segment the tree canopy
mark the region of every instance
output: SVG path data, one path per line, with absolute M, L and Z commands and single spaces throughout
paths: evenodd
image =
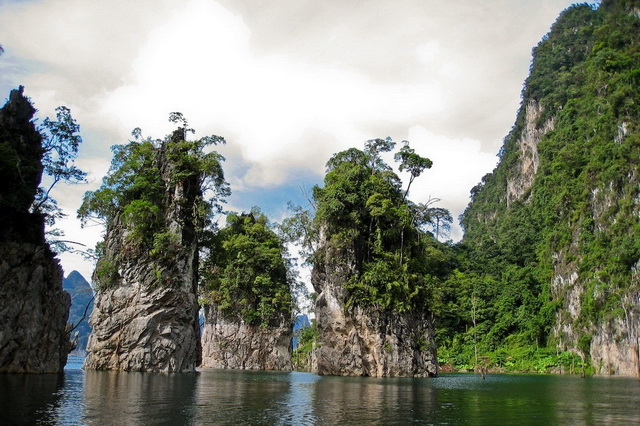
M 414 309 L 422 309 L 427 305 L 432 281 L 440 279 L 443 271 L 434 265 L 440 262 L 434 261 L 447 250 L 434 239 L 433 235 L 426 233 L 419 227 L 417 222 L 418 210 L 416 205 L 407 199 L 409 188 L 414 179 L 431 166 L 431 160 L 417 155 L 406 140 L 394 159 L 400 162 L 400 169 L 409 171 L 411 176 L 406 190 L 402 190 L 402 180 L 381 157 L 381 153 L 391 152 L 396 144 L 389 138 L 366 141 L 364 150 L 352 148 L 334 155 L 328 162 L 323 187 L 313 187 L 313 197 L 316 208 L 314 225 L 317 230 L 313 234 L 318 236 L 324 234 L 329 246 L 343 248 L 354 255 L 355 272 L 345 284 L 348 304 L 365 306 L 370 305 L 401 312 Z M 323 248 L 319 247 L 312 258 L 314 266 L 322 268 L 325 261 Z M 339 258 L 330 261 L 341 262 Z
M 204 152 L 206 147 L 226 142 L 220 136 L 209 136 L 190 141 L 187 136 L 192 131 L 180 113 L 173 113 L 170 121 L 183 125 L 163 140 L 154 140 L 150 138 L 142 138 L 140 129 L 133 130 L 134 140 L 125 145 L 117 145 L 111 148 L 114 154 L 110 169 L 99 190 L 85 193 L 78 215 L 84 225 L 89 221 L 97 221 L 107 226 L 107 233 L 114 226 L 125 226 L 128 231 L 128 242 L 156 258 L 170 258 L 174 250 L 178 250 L 181 237 L 169 229 L 169 219 L 177 214 L 182 215 L 177 219 L 182 225 L 182 232 L 194 233 L 197 241 L 202 240 L 205 230 L 209 228 L 213 213 L 222 211 L 221 203 L 230 192 L 221 164 L 224 159 L 217 151 Z
M 210 240 L 204 246 L 207 253 L 202 263 L 202 278 L 203 296 L 207 304 L 213 304 L 225 316 L 242 320 L 247 324 L 265 327 L 281 325 L 293 321 L 296 293 L 301 290 L 301 285 L 297 280 L 284 243 L 269 223 L 267 217 L 255 207 L 250 213 L 228 213 L 226 226 L 211 236 Z

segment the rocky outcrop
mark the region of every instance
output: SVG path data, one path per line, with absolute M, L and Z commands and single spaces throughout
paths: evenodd
M 197 280 L 198 255 L 194 218 L 197 203 L 201 196 L 199 176 L 192 176 L 185 180 L 175 180 L 174 165 L 167 155 L 167 144 L 181 141 L 185 133 L 180 129 L 154 153 L 154 162 L 165 189 L 162 205 L 156 206 L 161 218 L 163 245 L 156 252 L 133 242 L 130 227 L 118 213 L 108 226 L 105 242 L 104 255 L 99 259 L 93 279 L 99 283 L 90 322 L 92 332 L 88 344 L 84 369 L 171 372 L 194 371 L 200 360 L 200 333 L 198 321 Z
M 312 369 L 321 375 L 388 377 L 423 377 L 438 375 L 438 367 L 434 337 L 433 321 L 427 312 L 417 313 L 398 313 L 379 310 L 372 307 L 345 306 L 345 294 L 343 285 L 351 274 L 355 273 L 353 255 L 346 250 L 338 250 L 325 244 L 324 261 L 316 263 L 312 275 L 312 283 L 318 295 L 315 308 L 318 336 L 312 357 Z
M 636 312 L 626 312 L 625 318 L 616 318 L 604 323 L 598 324 L 591 341 L 590 350 L 591 361 L 597 374 L 640 376 L 639 341 L 640 321 L 640 300 L 637 300 Z
M 541 126 L 538 123 L 543 111 L 542 107 L 535 101 L 530 101 L 525 108 L 525 121 L 521 136 L 517 143 L 519 150 L 519 160 L 517 166 L 512 170 L 513 174 L 507 181 L 507 207 L 515 200 L 520 200 L 533 184 L 539 165 L 538 145 L 545 134 L 554 128 L 554 118 L 550 119 Z
M 199 334 L 193 319 L 197 317 L 197 302 L 191 289 L 156 286 L 152 286 L 134 270 L 127 275 L 132 277 L 131 281 L 125 278 L 119 287 L 98 292 L 90 323 L 93 328 L 87 347 L 88 354 L 84 365 L 84 369 L 101 370 L 148 371 L 170 372 L 193 371 L 198 364 Z
M 54 373 L 62 371 L 67 360 L 68 353 L 72 350 L 67 323 L 71 297 L 62 289 L 62 271 L 58 262 L 45 244 L 40 245 L 2 242 L 0 249 L 0 372 L 19 373 Z
M 262 327 L 258 325 L 249 325 L 237 318 L 225 318 L 214 305 L 205 305 L 204 310 L 205 321 L 203 329 L 202 342 L 202 367 L 230 369 L 275 370 L 288 371 L 292 370 L 291 356 L 293 332 L 290 321 L 283 320 L 278 326 Z
M 36 130 L 31 120 L 35 111 L 21 89 L 11 91 L 10 99 L 0 112 L 0 179 L 3 183 L 0 190 L 0 372 L 21 373 L 53 373 L 62 371 L 72 347 L 67 326 L 70 302 L 70 297 L 62 288 L 62 269 L 44 238 L 44 216 L 29 211 L 35 197 L 42 173 L 42 153 L 41 136 Z

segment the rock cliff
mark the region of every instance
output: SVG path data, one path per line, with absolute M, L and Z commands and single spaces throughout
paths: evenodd
M 422 377 L 438 375 L 438 367 L 434 337 L 433 321 L 426 311 L 420 312 L 397 313 L 372 307 L 346 306 L 344 284 L 355 271 L 354 255 L 347 250 L 337 249 L 324 241 L 324 258 L 316 262 L 312 274 L 312 283 L 317 294 L 315 309 L 318 331 L 318 335 L 312 355 L 312 370 L 323 375 L 386 377 Z
M 180 129 L 159 147 L 150 149 L 152 172 L 159 178 L 159 197 L 152 209 L 157 230 L 151 247 L 137 241 L 132 235 L 139 230 L 139 221 L 126 221 L 123 212 L 118 212 L 108 224 L 103 254 L 99 260 L 93 278 L 98 285 L 93 312 L 90 319 L 92 330 L 87 349 L 85 369 L 172 372 L 193 371 L 200 362 L 200 333 L 198 321 L 197 282 L 197 239 L 195 229 L 195 211 L 202 194 L 198 176 L 183 173 L 178 180 L 176 156 L 167 155 L 184 137 L 184 131 Z
M 530 75 L 525 83 L 522 105 L 512 131 L 505 139 L 498 166 L 472 192 L 472 201 L 461 219 L 466 232 L 464 243 L 482 263 L 475 266 L 476 270 L 492 275 L 501 286 L 492 302 L 498 307 L 511 306 L 526 313 L 527 321 L 514 321 L 515 316 L 508 312 L 482 326 L 493 328 L 488 334 L 494 338 L 517 340 L 516 334 L 533 347 L 545 341 L 555 349 L 579 354 L 598 374 L 640 375 L 640 282 L 638 276 L 640 261 L 640 188 L 638 79 L 640 22 L 635 1 L 605 0 L 599 5 L 576 5 L 565 10 L 535 50 Z M 513 298 L 511 293 L 519 282 L 527 297 Z
M 532 185 L 539 166 L 539 159 L 538 146 L 543 136 L 554 128 L 554 121 L 553 117 L 547 120 L 545 124 L 541 126 L 537 125 L 542 115 L 542 108 L 535 100 L 531 100 L 525 107 L 525 120 L 522 133 L 517 143 L 519 150 L 519 155 L 517 165 L 512 169 L 512 174 L 507 180 L 507 206 L 509 207 L 513 201 L 522 199 L 526 192 L 530 189 Z
M 279 326 L 271 326 L 249 325 L 237 318 L 224 317 L 214 305 L 205 305 L 204 310 L 205 323 L 203 327 L 202 344 L 203 349 L 202 360 L 202 367 L 230 369 L 275 370 L 288 371 L 292 370 L 291 355 L 291 343 L 293 335 L 290 321 L 284 319 Z
M 67 355 L 72 348 L 67 327 L 70 302 L 70 296 L 62 289 L 62 269 L 44 238 L 44 219 L 42 215 L 28 211 L 35 198 L 42 173 L 42 137 L 35 128 L 31 120 L 35 111 L 21 89 L 11 91 L 9 102 L 0 111 L 0 178 L 3 184 L 0 190 L 0 290 L 0 372 L 23 373 L 53 373 L 62 371 L 67 359 Z

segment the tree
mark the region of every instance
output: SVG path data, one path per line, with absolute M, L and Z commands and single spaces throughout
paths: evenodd
M 75 184 L 85 182 L 86 173 L 76 166 L 75 162 L 82 139 L 79 133 L 80 127 L 72 116 L 70 109 L 64 106 L 58 106 L 56 110 L 56 121 L 48 117 L 44 119 L 42 126 L 38 129 L 43 137 L 42 147 L 43 151 L 42 163 L 45 173 L 51 178 L 51 182 L 47 188 L 39 187 L 31 210 L 45 214 L 48 225 L 53 225 L 56 218 L 63 216 L 55 200 L 50 195 L 54 187 L 60 182 Z
M 303 257 L 308 261 L 317 249 L 318 237 L 317 229 L 313 225 L 314 220 L 312 211 L 301 206 L 288 202 L 288 209 L 293 215 L 284 219 L 278 226 L 278 231 L 283 241 L 294 244 L 297 244 Z
M 453 218 L 450 211 L 441 207 L 432 207 L 427 209 L 426 214 L 427 215 L 429 224 L 430 224 L 436 238 L 436 240 L 440 240 L 440 236 L 444 237 L 448 237 L 451 230 L 451 225 L 453 222 Z
M 396 162 L 400 162 L 399 171 L 408 171 L 410 175 L 410 178 L 403 198 L 406 198 L 409 192 L 411 185 L 415 179 L 417 177 L 426 169 L 430 169 L 433 164 L 431 160 L 425 157 L 421 157 L 420 155 L 416 154 L 414 149 L 410 147 L 408 141 L 403 141 L 403 147 L 395 154 L 394 158 Z
M 251 325 L 259 325 L 263 327 L 276 326 L 293 319 L 296 294 L 303 288 L 296 278 L 283 240 L 275 233 L 266 216 L 254 207 L 251 212 L 242 214 L 230 213 L 227 217 L 227 225 L 216 234 L 206 245 L 208 256 L 203 260 L 202 275 L 202 283 L 205 299 L 216 306 L 223 315 L 240 319 Z

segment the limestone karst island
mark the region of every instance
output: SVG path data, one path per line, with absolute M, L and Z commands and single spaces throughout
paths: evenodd
M 609 375 L 640 378 L 640 3 L 635 0 L 604 0 L 598 4 L 577 4 L 566 9 L 535 48 L 513 125 L 498 153 L 499 161 L 470 191 L 470 201 L 459 220 L 465 235 L 456 243 L 448 237 L 456 218 L 435 199 L 414 199 L 412 191 L 438 163 L 411 141 L 398 141 L 383 134 L 327 157 L 323 180 L 305 191 L 305 205 L 282 204 L 283 217 L 270 217 L 260 205 L 244 212 L 231 212 L 227 201 L 234 189 L 225 176 L 227 164 L 220 150 L 232 137 L 194 133 L 187 113 L 173 112 L 168 116 L 172 130 L 166 137 L 150 136 L 135 128 L 129 141 L 113 141 L 111 164 L 98 189 L 86 192 L 75 213 L 85 226 L 102 226 L 102 240 L 94 247 L 79 248 L 55 231 L 62 213 L 51 188 L 85 182 L 87 169 L 82 171 L 80 125 L 68 107 L 58 107 L 56 117 L 36 120 L 37 99 L 26 97 L 29 87 L 12 89 L 0 115 L 0 370 L 4 378 L 64 374 L 69 355 L 81 359 L 86 386 L 104 370 L 123 372 L 120 377 L 163 377 L 167 380 L 201 380 L 192 398 L 199 399 L 205 374 L 237 374 L 223 377 L 233 382 L 265 370 L 275 375 L 257 375 L 261 384 L 303 371 L 307 382 L 329 387 L 326 376 L 355 376 L 383 385 L 393 378 L 414 378 L 422 386 L 436 386 L 449 377 L 472 377 L 490 384 L 492 377 L 511 377 L 510 373 L 536 373 L 590 380 Z M 96 265 L 90 277 L 63 270 L 57 256 L 69 250 L 82 250 Z M 299 274 L 302 266 L 310 271 L 308 279 Z

